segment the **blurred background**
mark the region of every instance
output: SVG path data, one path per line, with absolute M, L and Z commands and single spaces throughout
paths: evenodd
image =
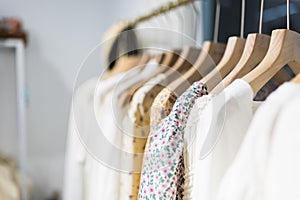
M 26 96 L 27 100 L 26 110 L 27 114 L 26 165 L 26 172 L 32 183 L 32 200 L 54 199 L 57 193 L 61 194 L 63 184 L 65 147 L 67 134 L 69 112 L 71 104 L 74 82 L 81 63 L 92 49 L 101 42 L 103 35 L 112 25 L 121 20 L 132 19 L 149 11 L 169 1 L 167 0 L 112 0 L 108 1 L 100 0 L 47 0 L 43 1 L 31 0 L 24 1 L 10 0 L 0 0 L 0 17 L 17 17 L 21 21 L 23 28 L 26 32 L 28 40 L 25 49 Z M 15 49 L 0 47 L 0 153 L 11 157 L 18 163 L 18 158 L 17 107 L 15 55 Z M 213 34 L 215 2 L 211 0 L 196 1 L 200 13 L 196 14 L 192 12 L 194 8 L 188 6 L 168 14 L 161 16 L 141 25 L 141 27 L 161 27 L 181 32 L 195 38 L 200 44 L 205 40 L 211 40 Z M 221 0 L 221 13 L 219 41 L 226 42 L 228 37 L 232 35 L 240 35 L 240 14 L 241 0 Z M 269 35 L 274 28 L 285 28 L 286 24 L 285 15 L 285 0 L 270 0 L 265 2 L 265 8 L 263 32 Z M 246 4 L 245 34 L 258 31 L 258 25 L 260 1 L 256 0 L 248 0 Z M 139 36 L 141 41 L 148 43 L 158 39 L 162 42 L 166 42 L 166 48 L 185 45 L 181 40 L 176 43 L 170 42 L 165 34 L 160 36 Z M 293 30 L 300 31 L 300 24 L 296 21 L 299 17 L 300 1 L 292 1 L 291 8 L 291 25 Z M 97 61 L 99 69 L 104 68 L 100 55 Z M 178 12 L 183 19 L 180 18 Z

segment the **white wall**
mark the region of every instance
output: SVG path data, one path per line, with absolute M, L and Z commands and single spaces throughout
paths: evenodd
M 111 0 L 107 1 L 103 0 L 30 0 L 25 1 L 11 0 L 0 0 L 0 16 L 17 16 L 22 19 L 25 28 L 29 34 L 29 44 L 27 48 L 27 79 L 30 96 L 28 108 L 28 172 L 34 183 L 34 199 L 38 200 L 45 199 L 55 190 L 61 190 L 62 184 L 65 145 L 67 129 L 68 115 L 72 94 L 73 85 L 79 65 L 93 47 L 100 42 L 104 31 L 112 24 L 121 19 L 131 18 L 143 13 L 163 1 L 153 0 Z M 13 54 L 11 50 L 0 49 L 0 149 L 14 156 L 17 148 L 16 128 L 15 83 Z

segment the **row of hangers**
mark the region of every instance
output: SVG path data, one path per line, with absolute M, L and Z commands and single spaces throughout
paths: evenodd
M 181 94 L 194 82 L 200 80 L 207 85 L 209 91 L 213 94 L 217 94 L 236 79 L 240 78 L 249 83 L 255 95 L 272 77 L 276 77 L 280 80 L 280 76 L 284 73 L 283 66 L 288 65 L 297 76 L 291 81 L 300 83 L 300 34 L 294 31 L 290 30 L 290 15 L 289 17 L 290 0 L 287 0 L 287 29 L 281 29 L 273 30 L 271 36 L 262 34 L 262 23 L 264 4 L 264 0 L 261 0 L 261 5 L 259 25 L 259 32 L 249 34 L 246 39 L 243 36 L 244 30 L 245 8 L 245 0 L 242 0 L 241 28 L 240 37 L 234 36 L 229 38 L 227 44 L 217 42 L 220 16 L 220 0 L 216 0 L 215 27 L 213 41 L 205 41 L 202 48 L 194 47 L 185 47 L 181 49 L 172 50 L 164 54 L 156 56 L 159 64 L 166 67 L 162 67 L 156 74 L 164 73 L 166 76 L 167 87 L 177 95 Z M 143 65 L 149 61 L 153 57 L 145 56 L 141 56 L 131 67 Z M 117 63 L 116 68 L 123 66 Z M 144 83 L 139 84 L 135 88 L 139 86 Z

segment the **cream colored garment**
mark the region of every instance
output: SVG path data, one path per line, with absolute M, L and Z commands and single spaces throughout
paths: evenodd
M 299 127 L 300 107 L 300 96 L 299 92 L 300 88 L 297 86 L 299 88 L 297 97 L 288 99 L 281 108 L 276 120 L 273 126 L 272 139 L 272 143 L 270 148 L 268 161 L 267 165 L 265 182 L 264 199 L 269 200 L 275 200 L 288 199 L 293 200 L 300 199 L 300 192 L 299 188 L 300 184 L 300 158 L 299 154 L 300 150 L 300 131 Z
M 132 121 L 136 121 L 136 113 L 140 113 L 140 115 L 145 115 L 149 116 L 149 110 L 145 110 L 144 106 L 143 108 L 143 103 L 149 91 L 150 91 L 158 84 L 162 85 L 163 87 L 166 83 L 166 75 L 164 74 L 159 74 L 148 81 L 140 88 L 135 92 L 132 98 L 132 100 L 130 104 L 130 108 L 128 112 L 128 114 Z M 153 99 L 156 97 L 152 97 Z
M 193 140 L 192 144 L 187 144 L 186 150 L 187 164 L 188 171 L 186 176 L 190 177 L 185 188 L 189 188 L 186 193 L 187 199 L 197 199 L 214 200 L 221 181 L 228 168 L 231 164 L 238 150 L 253 116 L 257 105 L 252 101 L 253 97 L 253 93 L 250 85 L 242 80 L 238 79 L 229 86 L 219 95 L 212 97 L 211 96 L 199 98 L 197 101 L 198 109 L 193 108 L 193 112 L 197 112 L 199 116 L 195 123 L 191 122 L 189 126 L 185 131 L 185 135 Z
M 138 185 L 133 179 L 132 173 L 136 171 L 136 167 L 133 162 L 134 152 L 134 147 L 132 142 L 134 133 L 133 131 L 134 122 L 130 120 L 130 119 L 127 113 L 130 107 L 129 101 L 123 105 L 121 109 L 120 105 L 122 104 L 118 104 L 116 100 L 113 106 L 115 111 L 117 111 L 115 117 L 117 123 L 116 130 L 121 140 L 120 147 L 122 151 L 120 163 L 122 172 L 120 178 L 120 199 L 135 199 L 135 194 L 133 194 L 133 188 L 137 188 Z M 136 76 L 131 78 L 128 82 L 129 82 L 127 89 L 133 86 L 137 83 L 144 80 L 146 78 L 155 74 L 159 68 L 159 66 L 156 60 L 150 60 L 141 72 Z M 121 91 L 116 93 L 116 97 L 120 97 L 122 93 Z M 122 112 L 119 111 L 122 109 Z
M 89 157 L 86 162 L 85 183 L 87 192 L 85 194 L 85 198 L 89 200 L 95 200 L 100 198 L 107 199 L 123 199 L 121 193 L 122 185 L 119 184 L 123 174 L 120 170 L 122 170 L 121 152 L 122 154 L 121 143 L 122 133 L 120 132 L 122 129 L 120 121 L 126 110 L 126 107 L 119 107 L 118 98 L 120 94 L 128 89 L 133 84 L 140 80 L 137 75 L 141 73 L 145 73 L 144 69 L 135 68 L 120 75 L 117 79 L 115 78 L 114 84 L 110 87 L 103 87 L 100 81 L 95 90 L 94 112 L 95 112 L 93 116 L 96 121 L 90 120 L 90 126 L 99 131 L 97 135 L 89 133 L 89 136 L 84 140 L 88 150 L 92 155 L 94 157 Z
M 18 174 L 13 161 L 9 158 L 5 156 L 1 155 L 0 156 L 0 199 L 3 200 L 19 200 L 21 199 L 19 183 L 18 178 Z
M 110 91 L 112 91 L 115 85 L 123 79 L 125 74 L 119 74 L 109 79 L 98 81 L 96 78 L 88 80 L 77 89 L 74 95 L 70 114 L 68 140 L 67 142 L 66 159 L 64 181 L 64 185 L 63 200 L 88 200 L 99 199 L 99 195 L 105 197 L 109 196 L 112 199 L 118 199 L 119 191 L 118 185 L 120 172 L 116 171 L 103 164 L 112 162 L 117 158 L 113 158 L 106 160 L 108 158 L 101 158 L 107 163 L 98 162 L 95 158 L 100 156 L 97 153 L 97 147 L 101 148 L 101 142 L 106 141 L 107 138 L 101 139 L 98 138 L 104 135 L 99 133 L 111 130 L 108 129 L 112 126 L 113 121 L 111 119 L 107 118 L 108 123 L 103 123 L 100 131 L 95 116 L 94 101 L 96 88 L 101 88 L 101 91 L 98 91 L 97 101 L 101 104 L 110 103 L 110 99 L 106 100 L 104 99 L 111 97 L 105 95 Z M 110 106 L 103 106 L 108 109 L 108 114 L 112 110 Z M 134 76 L 140 71 L 138 69 Z M 102 113 L 106 113 L 103 109 Z M 102 184 L 102 187 L 97 187 Z
M 78 200 L 91 199 L 89 194 L 94 193 L 94 190 L 101 192 L 105 188 L 96 188 L 96 186 L 103 177 L 98 180 L 99 176 L 95 172 L 98 167 L 100 168 L 104 167 L 89 154 L 81 141 L 83 137 L 87 138 L 90 135 L 97 134 L 98 129 L 91 125 L 92 120 L 95 120 L 93 106 L 94 102 L 94 94 L 97 83 L 97 79 L 95 78 L 87 81 L 77 89 L 73 97 L 70 115 L 66 152 L 64 180 L 63 199 L 66 200 Z M 108 89 L 112 88 L 121 76 L 119 75 L 104 81 L 102 81 L 102 86 Z M 116 195 L 117 191 L 115 191 Z
M 120 193 L 120 181 L 122 174 L 119 170 L 122 168 L 121 159 L 122 134 L 120 132 L 119 125 L 122 125 L 121 119 L 127 109 L 119 107 L 118 98 L 122 93 L 133 85 L 152 73 L 155 73 L 157 69 L 151 67 L 135 68 L 125 73 L 119 74 L 106 80 L 101 80 L 91 79 L 78 88 L 74 96 L 71 110 L 65 170 L 64 196 L 64 200 L 74 200 L 119 199 L 124 198 Z
M 295 96 L 300 94 L 300 86 L 292 83 L 286 83 L 272 93 L 258 110 L 255 115 L 248 130 L 239 152 L 235 160 L 222 181 L 218 195 L 218 200 L 261 200 L 266 199 L 264 196 L 265 190 L 264 186 L 265 184 L 267 170 L 267 163 L 269 159 L 270 146 L 273 139 L 273 132 L 279 122 L 277 117 L 280 111 L 282 106 Z M 277 199 L 296 199 L 294 198 L 288 198 L 288 194 L 284 193 L 280 188 L 279 191 L 269 191 L 272 193 L 277 194 L 281 193 L 285 197 Z M 269 167 L 276 169 L 278 163 L 269 164 Z M 283 134 L 288 132 L 286 129 Z M 281 184 L 289 184 L 287 183 L 278 183 Z M 279 173 L 278 176 L 282 176 Z M 271 196 L 275 198 L 272 194 Z
M 211 100 L 213 96 L 209 94 L 208 95 L 200 97 L 200 98 L 196 100 L 196 104 L 193 107 L 190 114 L 184 134 L 184 144 L 185 151 L 184 151 L 185 173 L 185 179 L 184 194 L 183 198 L 184 200 L 188 200 L 195 199 L 194 195 L 195 185 L 195 168 L 197 163 L 199 159 L 199 153 L 201 149 L 201 145 L 197 144 L 197 141 L 201 140 L 203 141 L 204 140 L 203 135 L 197 134 L 197 122 L 201 119 L 199 119 L 201 114 L 203 110 Z M 202 135 L 202 139 L 200 139 L 201 137 Z

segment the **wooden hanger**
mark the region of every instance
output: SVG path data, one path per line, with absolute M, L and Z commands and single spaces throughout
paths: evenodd
M 188 47 L 184 47 L 178 59 L 172 67 L 173 68 L 171 68 L 165 72 L 166 78 L 167 79 L 166 82 L 169 83 L 176 79 L 176 78 L 190 69 L 191 65 L 193 65 L 201 51 L 201 48 L 191 47 L 186 46 Z
M 266 54 L 269 46 L 270 40 L 271 37 L 267 35 L 261 34 L 249 34 L 247 38 L 244 50 L 240 60 L 239 61 L 236 66 L 223 80 L 212 92 L 212 93 L 216 94 L 220 92 L 224 88 L 226 87 L 234 80 L 242 77 L 248 73 L 260 63 Z
M 141 59 L 138 65 L 141 66 L 146 65 L 150 60 L 155 59 L 159 65 L 165 65 L 172 66 L 178 58 L 181 51 L 180 49 L 175 49 L 177 50 L 171 50 L 171 51 L 167 53 L 163 53 L 154 55 L 148 54 L 143 54 Z M 149 80 L 153 77 L 157 75 L 166 71 L 166 69 L 162 67 L 153 75 L 148 77 L 145 81 Z
M 266 54 L 270 43 L 270 36 L 262 34 L 262 22 L 263 16 L 264 0 L 261 0 L 260 20 L 259 21 L 259 33 L 255 33 L 251 34 L 248 35 L 247 38 L 244 50 L 240 60 L 239 61 L 232 71 L 224 78 L 222 82 L 217 85 L 211 92 L 211 93 L 218 94 L 233 81 L 238 78 L 242 77 L 248 73 L 260 63 Z
M 293 77 L 292 82 L 300 84 L 300 74 L 299 74 L 294 78 Z
M 231 71 L 236 65 L 239 61 L 243 53 L 243 52 L 245 45 L 246 40 L 243 37 L 244 32 L 245 6 L 245 0 L 242 0 L 241 22 L 241 24 L 240 37 L 231 37 L 228 39 L 228 43 L 223 57 L 222 59 L 215 69 L 211 71 L 208 75 L 204 77 L 201 81 L 206 84 L 207 87 L 209 91 L 212 91 L 214 87 L 222 81 Z
M 214 68 L 216 64 L 214 63 L 219 63 L 224 53 L 226 45 L 221 43 L 217 43 L 218 37 L 219 28 L 220 12 L 220 1 L 216 0 L 215 26 L 214 29 L 214 42 L 206 41 L 203 45 L 202 51 L 197 59 L 195 63 L 183 76 L 171 83 L 168 87 L 170 89 L 177 95 L 179 95 L 186 90 L 189 86 L 191 84 L 196 81 L 201 79 L 202 77 L 206 75 Z
M 294 72 L 296 71 L 299 72 L 300 70 L 300 34 L 296 32 L 289 30 L 290 24 L 290 0 L 287 0 L 287 29 L 280 29 L 272 31 L 271 42 L 268 51 L 266 55 L 260 64 L 253 70 L 242 78 L 249 83 L 252 88 L 253 92 L 256 94 L 271 78 L 287 64 L 291 67 Z
M 160 73 L 164 71 L 163 67 L 160 67 L 156 73 L 154 73 L 154 75 L 148 77 L 148 78 L 137 83 L 131 87 L 127 91 L 123 92 L 123 93 L 120 98 L 120 102 L 126 102 L 126 100 L 131 99 L 131 97 L 135 92 L 137 89 L 141 87 L 148 81 L 153 77 Z M 154 59 L 156 60 L 158 64 L 162 63 L 162 62 L 166 55 L 163 52 L 162 54 L 154 55 L 145 54 L 141 60 L 143 60 L 139 63 L 139 67 L 143 67 L 147 65 L 150 61 L 150 60 Z
M 160 54 L 159 54 L 155 56 L 156 59 L 159 64 L 161 64 L 165 58 L 166 54 L 164 53 Z
M 174 49 L 165 54 L 160 54 L 162 55 L 158 56 L 158 63 L 161 65 L 157 72 L 150 76 L 146 79 L 142 81 L 141 81 L 133 86 L 127 91 L 122 94 L 120 98 L 124 102 L 128 100 L 130 101 L 135 92 L 147 82 L 151 79 L 159 74 L 163 73 L 169 70 L 179 58 L 179 55 L 182 50 L 180 49 Z M 188 51 L 188 48 L 187 49 Z
M 191 66 L 189 70 L 180 77 L 167 86 L 172 91 L 177 95 L 179 95 L 183 92 L 194 82 L 201 79 L 203 75 L 204 76 L 210 72 L 215 66 L 221 59 L 223 55 L 226 46 L 225 44 L 206 41 L 203 45 L 202 51 L 196 61 L 194 65 Z
M 244 80 L 250 84 L 255 94 L 272 78 L 275 74 L 287 64 L 291 65 L 295 68 L 300 69 L 300 34 L 296 32 L 286 29 L 280 29 L 272 31 L 270 46 L 266 55 L 260 64 L 253 70 L 242 78 Z
M 188 67 L 190 67 L 191 64 L 187 61 L 193 62 L 195 61 L 197 57 L 201 50 L 201 49 L 194 47 L 184 47 L 178 59 L 172 62 L 176 61 L 174 65 L 172 66 L 162 66 L 159 70 L 153 77 L 163 72 L 162 70 L 166 70 L 165 74 L 166 78 L 165 82 L 168 84 L 170 82 L 180 75 L 177 75 L 181 72 L 186 71 Z M 144 85 L 146 82 L 150 80 L 150 77 L 149 79 L 142 81 L 134 86 L 130 88 L 130 90 L 123 93 L 121 97 L 123 103 L 124 101 L 130 100 L 133 95 L 137 89 Z M 163 87 L 163 86 L 158 83 L 157 85 L 153 86 L 153 87 L 148 93 L 145 97 L 146 97 L 150 96 L 148 94 L 155 95 L 153 94 L 158 94 Z M 175 54 L 179 55 L 177 54 L 182 50 L 174 50 Z M 148 98 L 147 98 L 142 101 L 148 101 Z
M 165 54 L 161 54 L 158 58 L 159 61 L 158 62 L 160 65 L 160 67 L 158 71 L 154 74 L 143 81 L 142 81 L 136 85 L 137 86 L 132 88 L 136 88 L 132 91 L 135 91 L 137 87 L 138 88 L 141 87 L 145 83 L 154 77 L 155 77 L 159 74 L 166 72 L 169 68 L 173 67 L 176 62 L 178 59 L 181 52 L 181 49 L 174 49 L 176 50 L 172 50 Z M 131 93 L 133 94 L 135 92 Z
M 141 87 L 148 81 L 153 77 L 157 76 L 159 74 L 164 73 L 166 77 L 166 83 L 168 83 L 178 76 L 178 74 L 182 72 L 187 70 L 187 69 L 191 64 L 187 61 L 194 62 L 201 51 L 201 49 L 195 47 L 191 47 L 185 46 L 187 47 L 184 47 L 181 54 L 179 55 L 180 50 L 174 50 L 172 54 L 174 54 L 172 57 L 175 58 L 177 57 L 175 55 L 176 53 L 178 58 L 177 60 L 175 59 L 171 62 L 167 61 L 165 62 L 166 64 L 174 62 L 176 63 L 170 66 L 164 66 L 163 64 L 155 75 L 150 77 L 146 80 L 140 82 L 135 85 L 121 95 L 122 102 L 130 101 L 136 90 Z M 150 91 L 147 92 L 150 94 L 158 94 L 159 92 L 163 87 L 159 84 L 155 85 Z M 145 99 L 145 101 L 147 100 L 149 99 Z M 170 54 L 169 57 L 171 57 L 171 56 Z
M 214 70 L 213 70 L 202 79 L 201 81 L 206 84 L 207 87 L 210 92 L 226 75 L 236 66 L 242 55 L 245 44 L 245 39 L 233 36 L 235 37 L 229 37 L 228 43 L 226 47 L 224 55 L 219 63 Z
M 122 94 L 121 99 L 131 99 L 135 92 L 147 82 L 151 79 L 159 74 L 163 73 L 170 69 L 178 59 L 179 57 L 179 55 L 182 50 L 180 49 L 174 49 L 165 54 L 161 54 L 155 57 L 160 65 L 160 67 L 157 72 L 150 76 L 146 79 L 142 81 L 141 81 L 133 86 L 127 91 Z M 148 61 L 149 63 L 149 60 Z
M 178 59 L 181 52 L 181 49 L 176 49 L 172 50 L 166 53 L 164 57 L 164 58 L 160 64 L 164 66 L 167 66 L 172 67 Z
M 132 86 L 126 91 L 123 92 L 119 97 L 119 102 L 121 102 L 120 105 L 124 106 L 127 102 L 131 101 L 131 99 L 135 92 L 153 77 L 162 72 L 163 67 L 161 67 L 153 74 L 155 75 L 150 76 L 147 78 L 137 83 Z M 139 63 L 140 65 L 138 66 L 142 68 L 145 66 L 152 60 L 156 60 L 158 64 L 161 63 L 165 56 L 165 54 L 151 55 L 147 54 L 147 56 L 144 56 L 144 60 L 148 62 L 144 63 L 144 62 Z
M 142 53 L 141 57 L 137 65 L 138 67 L 139 65 L 139 67 L 147 64 L 150 60 L 154 58 L 159 59 L 159 57 L 156 58 L 156 57 L 147 53 Z
M 138 55 L 131 55 L 129 56 L 125 55 L 123 56 L 122 56 L 117 60 L 115 65 L 113 69 L 107 72 L 106 76 L 104 78 L 106 79 L 111 77 L 115 75 L 120 73 L 125 72 L 137 66 L 139 66 L 140 61 L 141 63 L 142 56 Z
M 159 74 L 163 73 L 167 71 L 172 67 L 173 67 L 176 62 L 179 58 L 179 56 L 182 50 L 180 49 L 175 49 L 163 54 L 161 55 L 163 55 L 158 63 L 160 64 L 160 69 L 153 75 L 148 78 L 147 81 L 156 76 Z

